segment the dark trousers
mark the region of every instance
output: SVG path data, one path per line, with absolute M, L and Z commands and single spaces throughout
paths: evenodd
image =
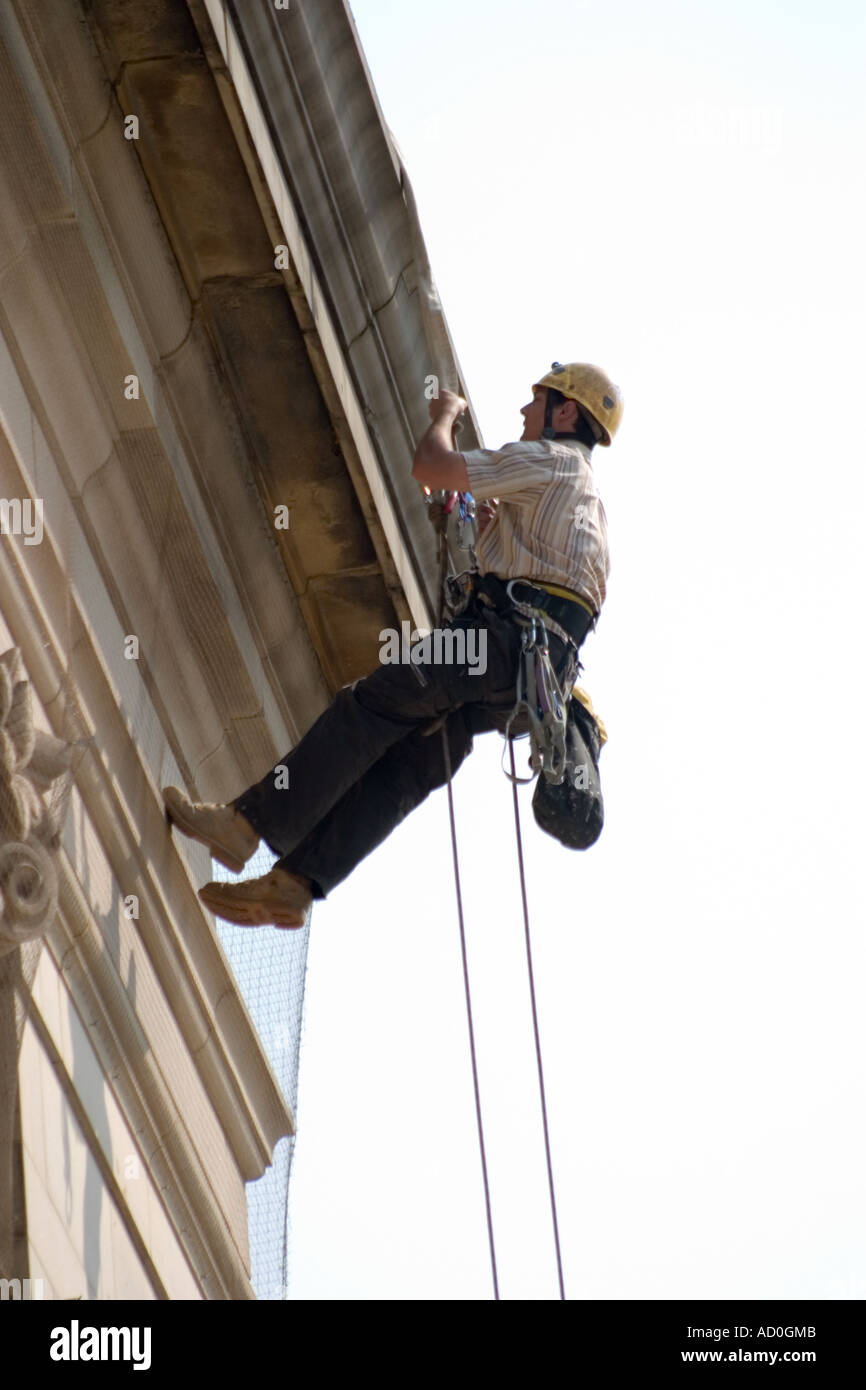
M 460 664 L 383 664 L 370 675 L 342 689 L 294 749 L 258 782 L 232 802 L 280 858 L 277 867 L 310 878 L 315 898 L 325 897 L 434 789 L 447 781 L 442 731 L 422 732 L 443 715 L 452 773 L 472 749 L 474 734 L 501 728 L 513 708 L 521 639 L 518 624 L 473 599 L 465 613 L 447 625 L 452 630 L 478 628 L 477 644 L 486 632 L 486 670 L 480 675 L 467 660 Z M 551 658 L 560 681 L 573 681 L 576 668 L 575 648 L 549 635 Z

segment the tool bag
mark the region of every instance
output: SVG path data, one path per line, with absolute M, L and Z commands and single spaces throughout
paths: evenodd
M 532 804 L 536 821 L 540 828 L 570 849 L 586 849 L 596 842 L 603 828 L 604 812 L 598 765 L 603 738 L 593 717 L 579 700 L 572 695 L 568 701 L 566 736 L 566 771 L 562 781 L 555 785 L 544 776 L 538 778 Z

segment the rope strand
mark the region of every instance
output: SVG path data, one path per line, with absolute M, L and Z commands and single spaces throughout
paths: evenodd
M 441 726 L 444 765 L 446 773 L 449 813 L 464 983 L 477 1124 L 483 1181 L 494 1296 L 495 1302 L 500 1300 L 491 1207 L 489 1180 L 484 1139 L 480 1091 L 475 1044 L 462 898 L 452 783 L 452 772 L 446 717 Z M 445 579 L 448 571 L 447 520 L 442 504 L 433 502 L 431 508 L 438 508 L 438 512 L 431 516 L 438 530 L 439 546 L 439 606 L 438 619 L 440 626 L 444 618 L 445 594 Z
M 479 1144 L 484 1190 L 492 1275 L 495 1301 L 500 1300 L 493 1229 L 489 1182 L 484 1139 L 480 1093 L 475 1043 L 461 890 L 451 774 L 450 751 L 448 747 L 447 725 L 443 725 L 441 730 L 446 773 L 454 869 L 466 1004 Z
M 565 1293 L 550 1144 L 545 1091 L 530 939 L 528 908 L 516 781 L 512 780 L 518 859 L 524 917 L 526 950 L 541 1104 L 546 1158 L 560 1295 L 561 1301 L 566 1299 Z M 509 742 L 512 778 L 516 774 L 513 740 Z

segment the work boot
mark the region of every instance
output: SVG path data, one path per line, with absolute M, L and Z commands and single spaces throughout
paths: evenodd
M 306 879 L 275 867 L 269 874 L 259 878 L 235 884 L 212 882 L 200 889 L 198 895 L 205 906 L 221 918 L 242 926 L 272 925 L 283 928 L 295 928 L 303 926 L 312 901 L 312 895 Z
M 258 848 L 259 837 L 246 820 L 229 805 L 192 804 L 178 788 L 172 786 L 162 789 L 168 819 L 184 834 L 206 845 L 217 860 L 232 872 L 239 873 Z

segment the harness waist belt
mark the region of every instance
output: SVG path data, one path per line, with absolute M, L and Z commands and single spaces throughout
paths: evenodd
M 597 616 L 588 601 L 579 595 L 567 589 L 544 582 L 535 580 L 521 582 L 532 583 L 535 587 L 543 590 L 549 594 L 560 597 L 568 601 L 579 605 L 595 619 Z
M 576 598 L 566 598 L 553 594 L 529 581 L 515 578 L 512 590 L 518 601 L 536 608 L 547 614 L 566 632 L 578 648 L 588 632 L 594 625 L 597 616 L 581 601 Z M 498 610 L 507 611 L 511 604 L 506 591 L 509 581 L 492 574 L 477 577 L 476 584 L 477 591 L 487 596 Z

